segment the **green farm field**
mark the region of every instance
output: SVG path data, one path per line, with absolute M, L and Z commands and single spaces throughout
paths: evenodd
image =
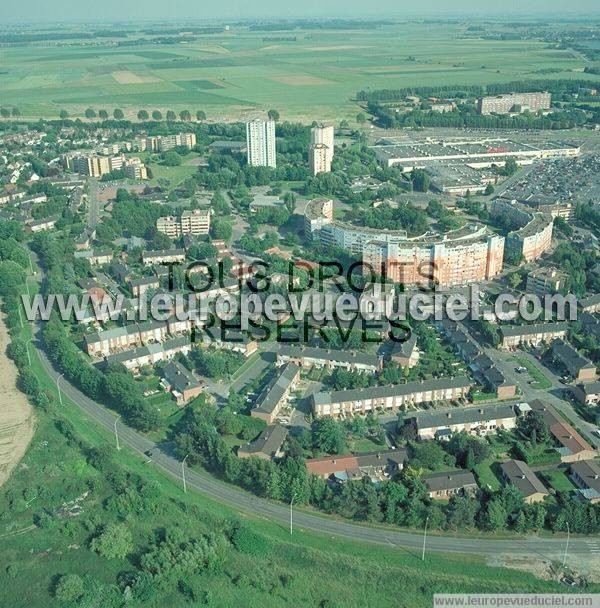
M 204 110 L 210 120 L 228 120 L 245 118 L 261 110 L 277 108 L 283 119 L 311 121 L 315 119 L 336 120 L 355 117 L 358 109 L 352 98 L 358 89 L 398 88 L 411 85 L 477 84 L 548 77 L 543 72 L 552 69 L 552 78 L 580 78 L 585 63 L 568 51 L 551 48 L 544 42 L 532 40 L 484 40 L 465 36 L 465 26 L 460 24 L 425 24 L 408 23 L 358 30 L 253 32 L 243 28 L 204 37 L 188 43 L 161 45 L 153 44 L 119 47 L 109 41 L 93 46 L 29 46 L 5 48 L 0 55 L 0 106 L 17 106 L 24 116 L 56 117 L 62 108 L 72 116 L 82 116 L 87 107 L 110 110 L 122 107 L 127 117 L 135 117 L 139 109 Z

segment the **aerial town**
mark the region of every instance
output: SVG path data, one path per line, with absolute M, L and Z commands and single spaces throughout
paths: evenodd
M 153 101 L 125 111 L 91 99 L 82 108 L 34 118 L 22 116 L 17 104 L 0 102 L 0 292 L 6 335 L 5 348 L 18 390 L 2 388 L 23 410 L 0 410 L 0 483 L 8 481 L 0 506 L 0 540 L 28 527 L 50 535 L 26 548 L 53 563 L 47 605 L 88 606 L 86 584 L 107 594 L 108 583 L 55 567 L 59 547 L 85 545 L 93 560 L 112 559 L 118 575 L 105 606 L 137 605 L 148 593 L 159 606 L 231 605 L 211 601 L 203 583 L 184 585 L 186 573 L 201 580 L 200 569 L 187 571 L 174 546 L 204 553 L 205 568 L 234 568 L 224 556 L 229 550 L 261 559 L 274 538 L 226 515 L 227 533 L 207 517 L 208 503 L 185 503 L 193 493 L 280 524 L 293 537 L 319 531 L 319 521 L 331 522 L 331 542 L 350 539 L 343 526 L 354 525 L 358 542 L 377 542 L 392 551 L 414 534 L 418 560 L 430 552 L 517 555 L 493 565 L 518 570 L 555 590 L 598 590 L 600 566 L 600 166 L 599 72 L 589 71 L 575 80 L 539 78 L 484 87 L 451 85 L 357 90 L 353 98 L 355 119 L 332 120 L 307 106 L 308 120 L 299 120 L 280 109 L 254 108 L 231 120 L 207 117 L 200 102 L 176 113 Z M 458 319 L 426 303 L 402 319 L 318 318 L 316 301 L 352 297 L 377 304 L 432 296 L 462 301 L 464 314 Z M 166 517 L 162 483 L 175 484 L 179 514 L 166 535 L 140 541 L 133 520 Z M 60 476 L 65 491 L 42 490 L 42 481 L 17 491 L 8 477 L 31 476 L 30 463 L 39 461 L 43 477 Z M 264 307 L 277 300 L 278 314 L 246 317 L 241 304 L 225 319 L 223 304 L 250 300 Z M 527 570 L 528 550 L 519 545 L 522 538 L 544 541 L 544 572 Z M 173 532 L 178 517 L 185 521 L 203 520 L 199 542 L 188 532 Z M 5 577 L 20 577 L 18 547 L 13 545 Z M 204 312 L 181 315 L 181 301 L 200 303 Z M 537 302 L 567 302 L 565 316 L 558 307 L 535 311 Z M 481 538 L 506 543 L 502 550 L 482 548 Z M 317 606 L 376 605 L 366 603 L 305 603 Z M 275 592 L 247 584 L 258 597 Z M 294 300 L 307 297 L 312 303 L 299 310 Z M 58 460 L 49 454 L 51 445 L 61 446 Z

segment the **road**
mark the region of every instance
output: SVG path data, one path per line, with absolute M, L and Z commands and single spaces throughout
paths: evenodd
M 471 554 L 496 557 L 500 554 L 529 555 L 537 559 L 554 559 L 562 555 L 566 541 L 561 537 L 550 537 L 546 538 L 528 537 L 502 539 L 442 536 L 431 534 L 427 540 L 427 550 L 437 552 Z M 423 540 L 422 535 L 397 530 L 372 527 L 339 520 L 297 509 L 294 513 L 295 530 L 299 532 L 309 530 L 321 535 L 380 545 L 397 547 L 413 553 L 419 558 Z M 287 526 L 289 521 L 289 506 L 256 497 L 235 486 L 224 483 L 206 473 L 190 470 L 186 470 L 187 485 L 216 501 L 228 505 L 241 512 Z M 157 467 L 175 478 L 181 478 L 181 462 L 165 449 L 160 448 L 150 440 L 118 421 L 120 443 L 143 455 L 148 449 L 153 451 L 152 460 Z M 60 381 L 61 391 L 91 419 L 112 433 L 117 415 L 86 396 L 63 377 Z M 595 539 L 572 537 L 569 546 L 569 554 L 591 557 Z M 34 343 L 43 366 L 50 377 L 56 381 L 59 374 L 53 367 L 38 341 Z M 39 336 L 39 326 L 35 332 Z
M 89 207 L 88 210 L 88 224 L 90 228 L 95 228 L 98 222 L 100 202 L 98 188 L 99 190 L 99 185 L 97 179 L 90 179 L 88 182 L 89 187 L 88 202 Z

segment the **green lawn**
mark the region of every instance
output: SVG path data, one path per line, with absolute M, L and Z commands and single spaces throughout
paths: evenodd
M 480 486 L 484 488 L 489 487 L 493 490 L 498 490 L 502 485 L 492 469 L 496 459 L 487 459 L 474 467 L 475 474 Z
M 357 440 L 353 440 L 349 442 L 349 447 L 352 452 L 357 453 L 363 453 L 380 451 L 388 449 L 386 445 L 378 444 L 374 442 L 367 438 L 362 438 Z
M 564 470 L 555 469 L 541 472 L 539 476 L 543 477 L 544 481 L 557 492 L 566 492 L 571 491 L 576 488 L 567 475 Z
M 524 367 L 535 382 L 529 386 L 535 389 L 544 390 L 551 388 L 552 384 L 542 370 L 534 363 L 528 359 L 519 357 L 515 357 L 515 359 L 519 365 Z

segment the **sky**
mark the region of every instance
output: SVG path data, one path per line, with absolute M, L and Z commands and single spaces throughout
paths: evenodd
M 163 20 L 167 21 L 265 18 L 274 19 L 302 17 L 335 17 L 342 18 L 375 17 L 431 16 L 437 14 L 446 16 L 454 14 L 478 16 L 494 15 L 510 18 L 516 17 L 554 15 L 562 13 L 597 16 L 600 12 L 600 2 L 593 0 L 506 0 L 502 2 L 486 0 L 422 0 L 416 3 L 412 0 L 304 0 L 300 2 L 284 0 L 20 0 L 0 0 L 2 6 L 2 22 L 44 22 L 49 23 L 115 21 L 142 21 Z

